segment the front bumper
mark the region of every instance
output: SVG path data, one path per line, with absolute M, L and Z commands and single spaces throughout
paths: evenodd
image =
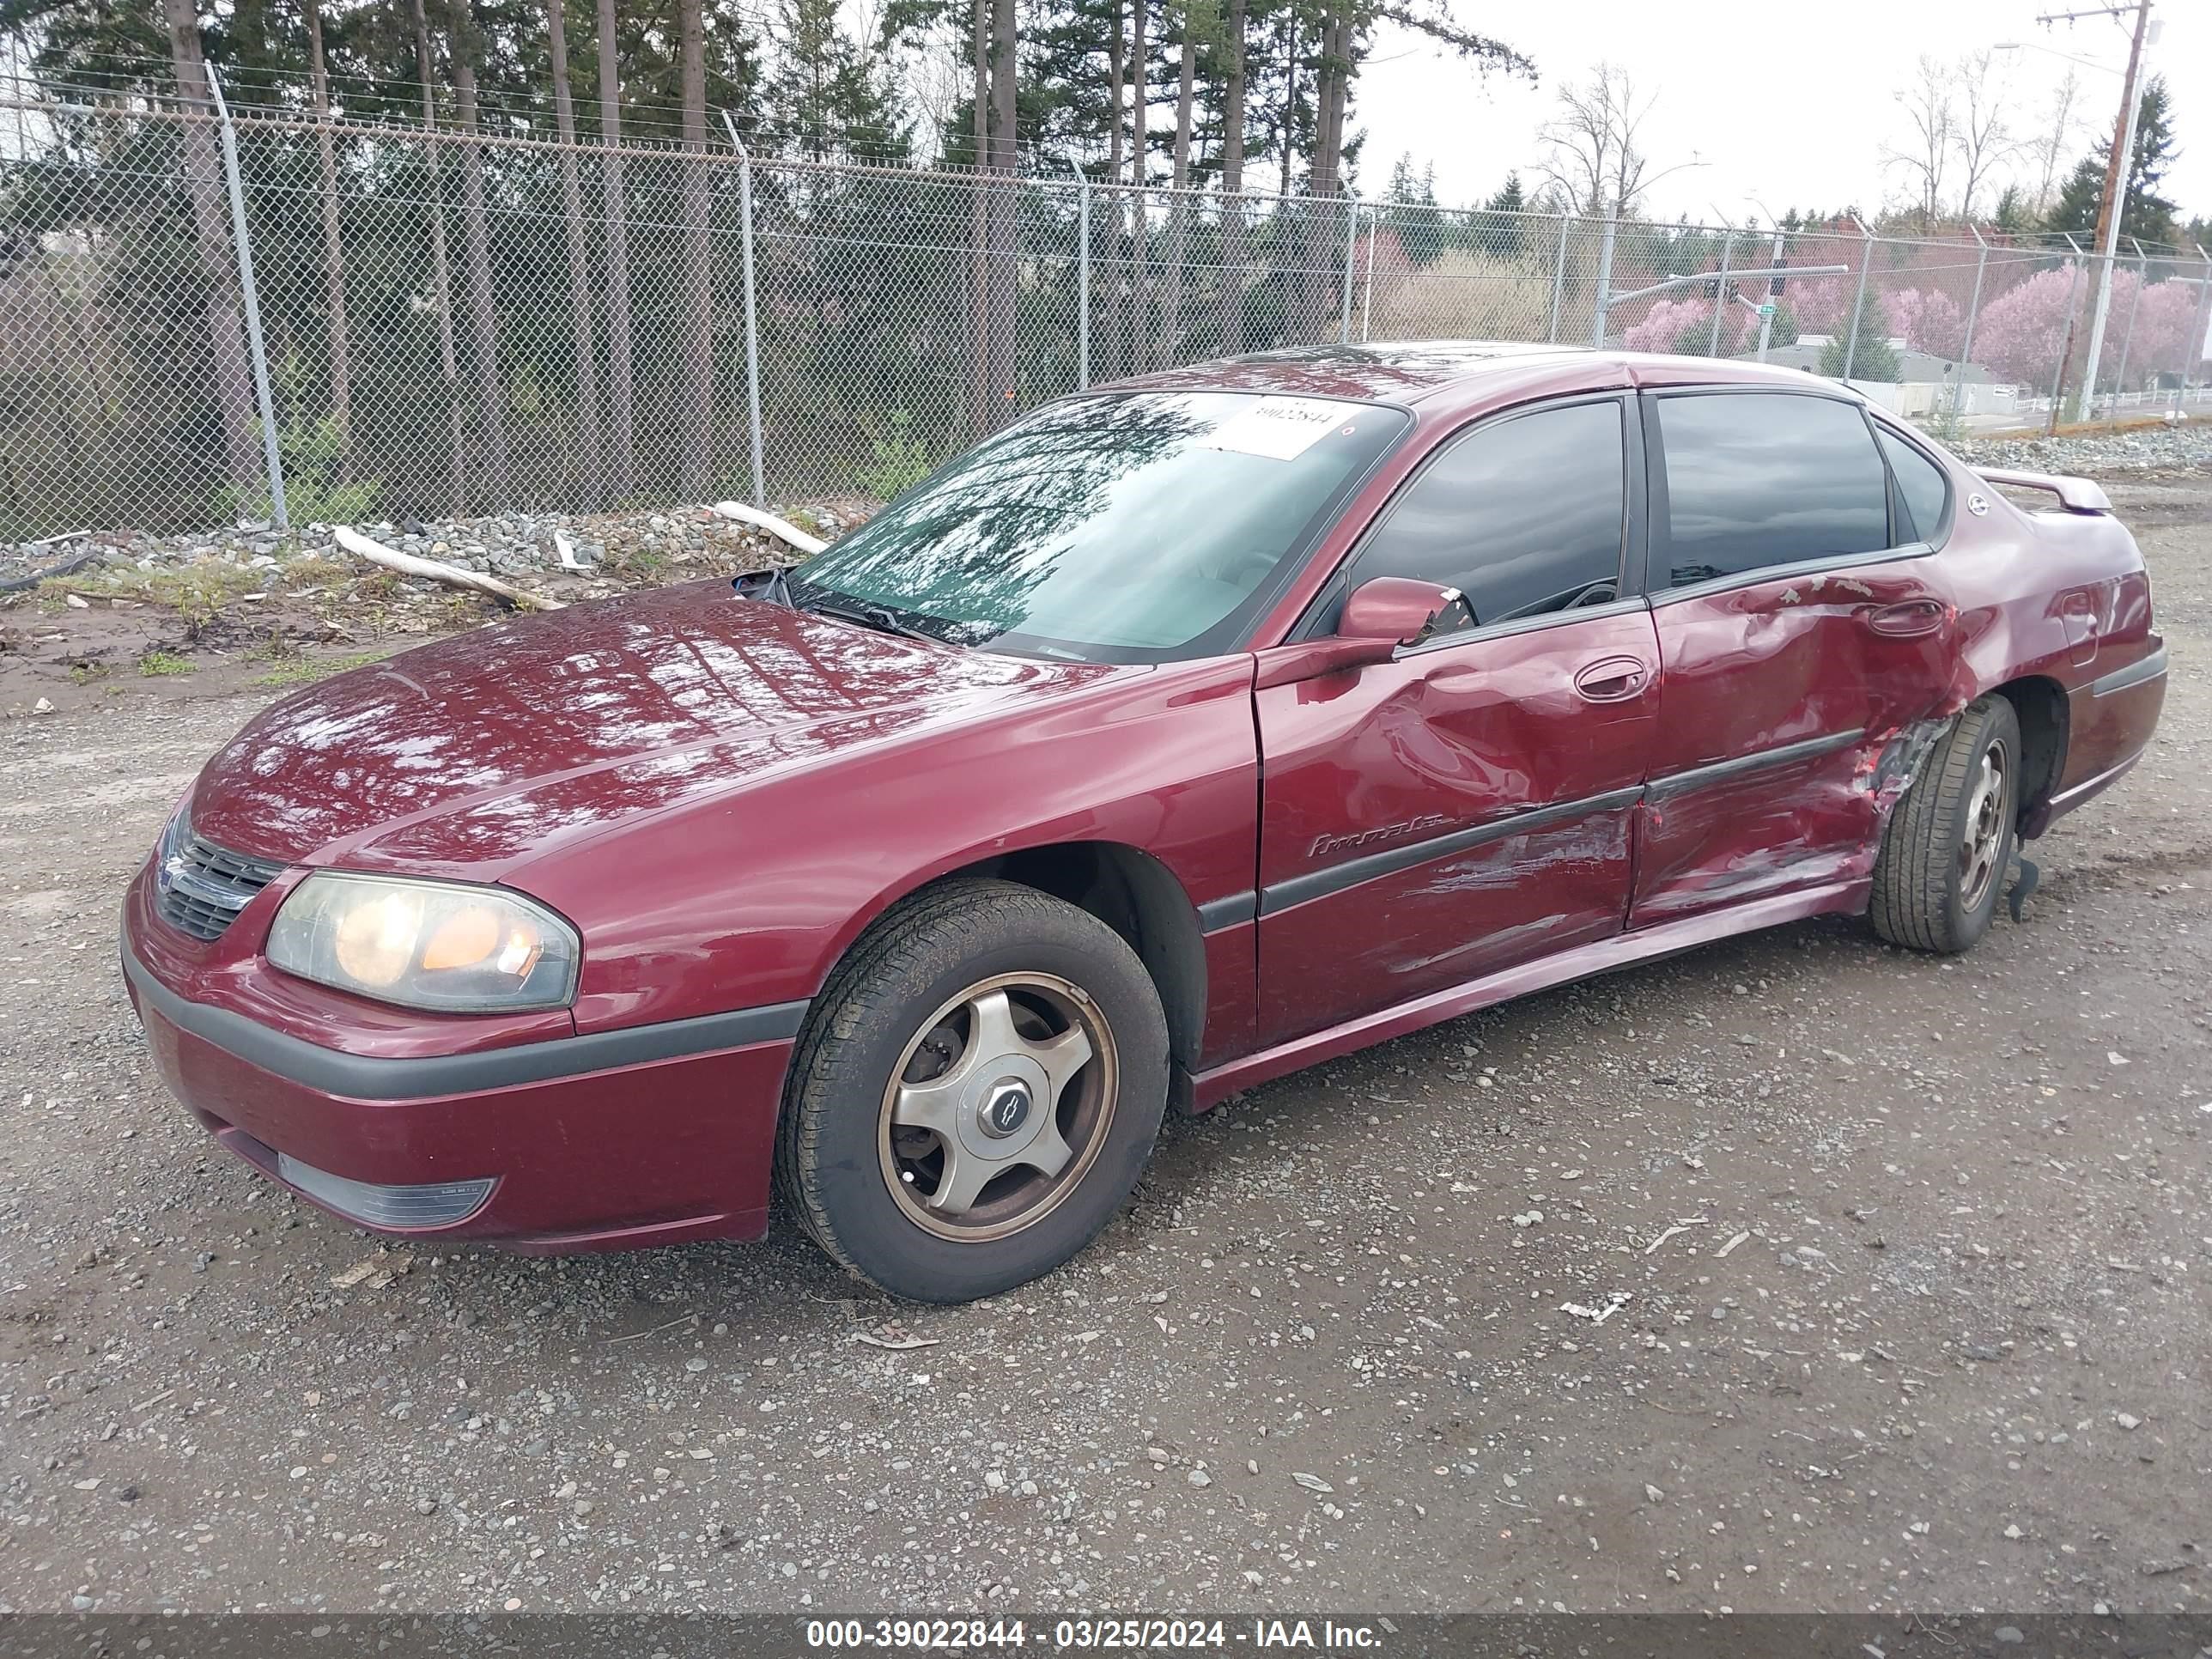
M 162 926 L 134 904 L 127 910 L 122 966 L 158 1070 L 168 1088 L 228 1148 L 342 1219 L 400 1237 L 481 1239 L 544 1252 L 640 1247 L 696 1238 L 757 1238 L 766 1228 L 775 1119 L 801 1004 L 447 1056 L 367 1057 L 312 1043 L 210 1003 L 191 1000 L 161 981 L 133 945 L 137 927 Z

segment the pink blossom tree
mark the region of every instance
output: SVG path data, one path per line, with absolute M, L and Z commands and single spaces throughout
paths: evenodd
M 2069 295 L 2079 296 L 2072 271 L 2055 266 L 2038 272 L 1985 303 L 1977 323 L 1974 356 L 2000 379 L 2047 392 L 2054 380 L 2066 343 Z
M 2106 350 L 2100 366 L 2100 386 L 2126 391 L 2142 388 L 2160 374 L 2198 373 L 2201 362 L 2186 362 L 2197 317 L 2197 295 L 2191 284 L 2166 280 L 2142 286 L 2136 273 L 2124 270 L 2115 275 Z M 2124 386 L 2118 380 L 2124 358 L 2126 373 Z
M 1958 359 L 1964 343 L 1965 319 L 1961 307 L 1942 289 L 1907 288 L 1885 296 L 1885 304 L 1893 335 L 1915 349 L 1948 359 Z
M 1856 277 L 1845 276 L 1791 280 L 1785 286 L 1785 296 L 1802 332 L 1833 335 L 1846 331 L 1856 290 Z
M 1623 342 L 1626 349 L 1676 355 L 1705 356 L 1712 350 L 1713 300 L 1699 297 L 1662 298 L 1654 301 L 1642 319 L 1624 331 Z M 1746 307 L 1732 302 L 1721 319 L 1718 350 L 1723 356 L 1746 350 L 1757 319 Z
M 1973 355 L 2001 378 L 2046 391 L 2055 379 L 2066 342 L 2069 294 L 2086 328 L 2088 286 L 2086 279 L 2076 284 L 2069 270 L 2057 267 L 2039 272 L 1985 305 L 1978 324 Z M 2160 373 L 2197 372 L 2197 364 L 2185 363 L 2195 320 L 2196 291 L 2188 284 L 2168 281 L 2143 286 L 2136 272 L 2124 267 L 2114 273 L 2099 375 L 2100 390 L 2142 388 Z M 2118 382 L 2124 358 L 2127 384 Z

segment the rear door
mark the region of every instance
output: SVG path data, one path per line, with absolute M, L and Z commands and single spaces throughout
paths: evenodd
M 1662 664 L 1662 693 L 1639 840 L 1632 927 L 1774 894 L 1861 879 L 1869 873 L 1883 817 L 1879 799 L 1910 728 L 1941 706 L 1955 651 L 1955 612 L 1931 548 L 1948 521 L 1948 503 L 1928 496 L 1923 461 L 1909 475 L 1931 525 L 1925 535 L 1893 477 L 1884 444 L 1859 404 L 1807 390 L 1706 388 L 1643 394 L 1650 498 L 1647 585 Z
M 1481 422 L 1442 445 L 1379 515 L 1304 633 L 1328 632 L 1344 593 L 1371 576 L 1413 576 L 1461 589 L 1470 614 L 1462 627 L 1381 664 L 1264 689 L 1255 694 L 1264 773 L 1259 923 L 1261 1042 L 1279 1042 L 1621 930 L 1629 896 L 1632 817 L 1653 734 L 1656 647 L 1646 607 L 1624 590 L 1624 559 L 1641 482 L 1633 394 L 1607 394 L 1539 406 Z

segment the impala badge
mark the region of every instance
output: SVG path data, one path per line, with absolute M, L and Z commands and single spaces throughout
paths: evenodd
M 1310 850 L 1309 857 L 1317 857 L 1326 854 L 1351 850 L 1382 842 L 1399 840 L 1443 828 L 1451 821 L 1444 815 L 1431 813 L 1352 834 L 1325 835 L 1316 839 Z

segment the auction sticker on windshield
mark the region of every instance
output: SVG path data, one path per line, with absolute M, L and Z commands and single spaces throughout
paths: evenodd
M 1223 422 L 1205 441 L 1208 447 L 1284 461 L 1297 458 L 1345 418 L 1346 406 L 1328 400 L 1269 396 Z

